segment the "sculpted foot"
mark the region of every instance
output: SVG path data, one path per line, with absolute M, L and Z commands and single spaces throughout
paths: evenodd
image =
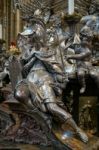
M 88 141 L 88 136 L 83 132 L 85 131 L 82 131 L 79 127 L 77 130 L 77 134 L 81 140 L 82 142 L 87 143 Z

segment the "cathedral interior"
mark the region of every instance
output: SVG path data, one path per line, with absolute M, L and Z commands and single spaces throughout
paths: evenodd
M 44 150 L 42 149 L 51 150 L 99 150 L 99 0 L 24 0 L 0 0 L 0 149 L 25 150 Z

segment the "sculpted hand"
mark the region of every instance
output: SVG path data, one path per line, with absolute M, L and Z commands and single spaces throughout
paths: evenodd
M 72 56 L 71 55 L 67 55 L 65 56 L 68 63 L 72 64 L 72 60 L 71 62 Z

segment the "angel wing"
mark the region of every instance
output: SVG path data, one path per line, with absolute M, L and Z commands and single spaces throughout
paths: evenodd
M 16 86 L 16 85 L 18 82 L 18 81 L 22 80 L 22 76 L 21 72 L 22 68 L 21 70 L 21 65 L 19 61 L 15 56 L 11 56 L 9 59 L 9 67 L 10 77 L 12 88 L 12 90 L 14 90 Z
M 14 0 L 14 4 L 17 5 L 15 4 L 19 5 L 20 10 L 22 11 L 24 15 L 28 14 L 32 14 L 32 16 L 34 12 L 38 9 L 40 9 L 43 13 L 44 15 L 46 11 L 50 10 L 54 13 L 60 12 L 62 11 L 66 11 L 67 13 L 68 5 L 68 0 L 53 0 L 55 1 L 51 0 L 23 0 L 25 1 L 21 0 Z M 78 9 L 80 12 L 81 13 L 84 15 L 88 13 L 91 3 L 95 0 L 75 0 L 75 7 L 78 8 Z

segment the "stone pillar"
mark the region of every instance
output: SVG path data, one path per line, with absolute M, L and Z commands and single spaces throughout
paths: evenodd
M 2 34 L 4 40 L 6 40 L 6 31 L 7 19 L 6 21 L 7 17 L 6 14 L 7 16 L 6 11 L 6 9 L 7 5 L 6 0 L 4 0 L 3 3 L 3 30 L 2 28 L 3 32 L 3 36 Z
M 8 50 L 9 44 L 9 35 L 10 37 L 9 32 L 9 18 L 10 20 L 9 15 L 9 4 L 7 0 L 5 0 L 5 7 L 4 5 L 5 9 L 4 19 L 5 29 L 5 33 L 6 47 L 7 51 Z
M 11 15 L 10 13 L 11 18 L 10 21 L 11 22 L 10 29 L 10 33 L 11 31 L 10 36 L 10 41 L 15 41 L 15 30 L 16 32 L 15 25 L 15 14 L 13 8 L 13 1 L 11 1 L 11 13 L 10 11 Z

